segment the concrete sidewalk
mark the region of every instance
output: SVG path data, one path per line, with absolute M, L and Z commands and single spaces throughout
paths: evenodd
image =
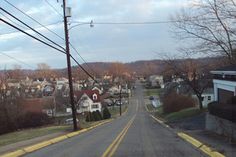
M 169 124 L 173 129 L 184 132 L 205 144 L 228 157 L 235 157 L 236 155 L 236 144 L 230 144 L 229 139 L 223 136 L 221 136 L 212 132 L 208 131 L 205 130 L 205 121 L 206 117 L 204 112 L 203 114 L 198 115 L 184 119 L 169 123 Z
M 233 144 L 229 142 L 229 139 L 223 136 L 221 136 L 211 132 L 203 130 L 193 130 L 189 131 L 183 131 L 195 138 L 214 149 L 223 154 L 227 157 L 235 157 L 236 155 L 236 143 Z
M 0 154 L 4 154 L 8 152 L 15 151 L 17 149 L 23 148 L 23 147 L 35 144 L 49 139 L 57 137 L 61 135 L 63 135 L 69 132 L 58 132 L 56 133 L 50 134 L 42 136 L 27 140 L 21 141 L 11 144 L 5 146 L 1 146 L 0 149 Z

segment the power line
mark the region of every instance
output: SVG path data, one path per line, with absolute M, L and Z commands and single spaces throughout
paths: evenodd
M 12 20 L 1 12 L 0 13 L 1 15 L 16 25 L 20 27 L 25 29 L 26 28 L 21 25 Z
M 49 0 L 44 0 L 56 13 L 62 17 L 64 16 L 52 5 L 52 4 L 47 1 Z
M 3 0 L 7 3 L 19 11 L 23 14 L 28 17 L 32 20 L 37 23 L 41 26 L 57 36 L 58 37 L 63 40 L 65 40 L 65 39 L 53 31 L 48 28 L 44 25 L 39 22 L 35 19 L 24 12 L 11 3 L 7 0 Z M 79 53 L 72 44 L 70 44 L 72 47 L 77 53 L 89 68 L 91 71 L 95 72 L 87 63 L 85 60 Z M 36 37 L 33 36 L 22 30 L 19 32 L 22 32 L 37 40 Z M 83 66 L 79 64 L 79 65 L 84 72 L 87 73 L 89 73 L 82 67 Z M 50 47 L 52 46 L 49 46 L 50 44 L 49 45 L 45 42 L 42 42 L 45 44 Z M 90 74 L 89 76 L 93 79 L 93 78 Z M 76 61 L 75 59 L 72 60 Z M 77 63 L 78 65 L 78 62 Z
M 96 82 L 97 82 L 91 74 L 90 75 L 88 71 L 87 73 L 87 69 L 86 71 L 81 64 L 71 55 L 70 55 L 73 61 L 75 61 L 75 63 L 77 63 L 80 68 L 92 79 Z
M 78 54 L 85 64 L 93 73 L 97 75 L 97 74 L 89 65 L 85 60 L 79 53 L 74 46 L 70 43 L 70 45 L 74 51 Z
M 37 31 L 33 28 L 27 24 L 16 17 L 1 7 L 0 6 L 0 10 L 4 11 L 6 13 L 21 23 L 30 29 L 38 34 L 52 43 L 61 48 L 64 50 L 64 48 L 50 39 L 44 35 Z
M 60 49 L 55 47 L 40 39 L 32 35 L 17 27 L 12 24 L 1 18 L 0 17 L 0 21 L 1 21 L 8 25 L 21 32 L 31 37 L 32 38 L 33 38 L 38 41 L 56 50 L 65 54 L 65 52 Z
M 36 68 L 28 64 L 27 63 L 13 57 L 3 52 L 0 52 L 2 55 L 7 56 L 7 57 L 12 59 L 20 63 L 32 68 Z
M 154 21 L 138 22 L 93 22 L 94 26 L 95 24 L 100 25 L 147 25 L 162 24 L 169 23 L 180 22 L 177 20 L 171 20 L 167 21 Z M 73 23 L 85 24 L 89 24 L 92 22 L 87 22 L 73 21 Z
M 0 35 L 0 36 L 5 35 L 14 34 L 12 33 L 17 33 L 20 31 L 12 31 L 10 32 L 5 33 L 1 34 Z M 58 24 L 62 22 L 63 21 L 57 21 L 59 22 L 55 22 L 50 24 L 44 25 L 46 26 L 50 26 Z M 37 27 L 33 29 L 39 29 L 44 27 Z M 23 31 L 26 31 L 31 30 L 29 29 L 25 30 Z M 10 18 L 9 20 L 11 21 Z M 4 15 L 4 17 L 5 17 L 5 16 Z M 16 24 L 16 23 L 15 22 L 15 24 Z M 18 25 L 18 24 L 17 23 L 17 25 Z
M 41 26 L 46 29 L 50 32 L 57 36 L 59 38 L 63 40 L 65 39 L 59 35 L 45 26 L 35 19 L 27 14 L 23 11 L 11 3 L 7 0 L 4 0 L 4 1 L 20 12 L 35 22 Z
M 49 31 L 64 41 L 65 39 L 53 31 L 48 28 L 44 25 L 42 24 L 38 21 L 29 15 L 25 13 L 25 12 L 21 10 L 17 7 L 11 3 L 7 0 L 4 0 L 5 2 L 12 6 L 12 7 L 16 9 L 29 18 L 40 25 L 41 26 Z M 77 53 L 80 57 L 85 63 L 89 68 L 90 70 L 92 69 L 87 63 L 85 60 L 74 47 L 72 44 L 70 44 L 71 46 Z M 63 17 L 63 15 L 58 12 L 47 0 L 45 0 L 46 4 L 47 2 L 48 4 L 49 5 L 58 13 Z M 3 34 L 1 35 L 5 35 L 7 34 Z M 93 72 L 95 71 L 93 70 L 92 70 Z M 89 23 L 91 23 L 90 21 Z
M 12 27 L 17 30 L 25 34 L 38 41 L 58 51 L 64 54 L 66 54 L 66 52 L 61 50 L 62 49 L 59 49 L 53 46 L 38 38 L 28 33 L 21 29 L 16 26 L 15 26 L 12 24 L 1 18 L 0 17 L 0 21 L 1 21 L 10 26 L 11 27 Z M 77 64 L 87 75 L 95 81 L 96 81 L 93 76 L 88 73 L 90 72 L 87 72 L 77 60 L 71 55 L 70 56 Z

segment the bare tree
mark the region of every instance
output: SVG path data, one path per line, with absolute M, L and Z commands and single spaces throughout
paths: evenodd
M 0 74 L 0 115 L 0 123 L 2 130 L 0 129 L 1 130 L 0 133 L 2 133 L 14 130 L 18 127 L 17 120 L 18 122 L 18 118 L 20 115 L 20 105 L 19 101 L 20 97 L 18 89 L 13 87 L 9 87 L 7 81 L 7 76 L 6 72 L 2 74 Z
M 175 29 L 174 31 L 179 39 L 186 39 L 190 41 L 195 44 L 194 47 L 198 52 L 207 53 L 215 55 L 222 55 L 227 57 L 230 64 L 236 64 L 236 28 L 235 24 L 236 20 L 236 9 L 235 0 L 202 0 L 197 2 L 192 4 L 194 5 L 188 10 L 184 10 L 180 13 L 171 18 L 175 21 L 174 25 Z
M 36 71 L 36 77 L 47 78 L 55 78 L 57 75 L 57 73 L 53 70 L 51 68 L 48 64 L 44 63 L 39 63 L 38 65 L 37 63 L 38 69 Z
M 212 69 L 214 65 L 215 64 L 210 65 L 207 61 L 207 63 L 201 62 L 199 60 L 190 58 L 185 59 L 167 58 L 164 60 L 166 65 L 165 68 L 167 69 L 163 72 L 171 74 L 174 76 L 178 78 L 181 78 L 190 88 L 197 97 L 199 101 L 199 108 L 201 109 L 203 108 L 202 99 L 202 95 L 205 90 L 210 87 L 211 81 L 211 76 L 209 72 L 211 68 Z

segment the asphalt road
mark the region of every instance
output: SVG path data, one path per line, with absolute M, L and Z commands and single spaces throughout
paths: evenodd
M 111 122 L 79 135 L 74 137 L 50 146 L 44 148 L 34 152 L 26 155 L 28 157 L 44 157 L 48 156 L 53 157 L 110 157 L 112 156 L 117 157 L 191 157 L 196 157 L 203 156 L 203 154 L 196 150 L 189 144 L 182 140 L 174 133 L 168 129 L 164 127 L 154 120 L 145 109 L 144 105 L 143 94 L 143 90 L 140 84 L 137 82 L 137 87 L 132 98 L 131 98 L 127 113 Z

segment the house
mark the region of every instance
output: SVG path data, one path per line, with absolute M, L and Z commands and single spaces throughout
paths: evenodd
M 210 72 L 213 74 L 214 98 L 215 102 L 211 103 L 209 106 L 208 111 L 209 111 L 206 116 L 206 130 L 214 132 L 218 134 L 226 136 L 231 140 L 236 140 L 236 121 L 235 117 L 236 113 L 236 109 L 235 105 L 236 103 L 235 99 L 236 93 L 236 66 L 227 66 Z
M 76 102 L 77 100 L 77 105 L 79 109 L 78 112 L 81 113 L 86 112 L 90 112 L 97 111 L 97 110 L 101 112 L 102 108 L 99 92 L 100 91 L 94 90 L 81 90 L 83 91 L 79 91 L 75 92 Z
M 43 96 L 52 96 L 54 92 L 55 88 L 53 85 L 47 85 L 43 87 Z
M 103 88 L 100 89 L 100 88 L 96 86 L 92 88 L 92 90 L 96 90 L 99 91 L 100 96 L 103 92 Z
M 151 75 L 149 78 L 150 83 L 152 87 L 158 87 L 161 86 L 159 87 L 164 88 L 164 85 L 163 76 L 159 75 Z
M 56 89 L 61 90 L 65 84 L 68 84 L 68 79 L 64 78 L 60 78 L 56 80 Z
M 120 93 L 120 88 L 117 86 L 112 86 L 112 87 L 108 89 L 108 92 L 111 94 L 116 94 Z
M 207 90 L 206 88 L 202 94 L 202 104 L 204 108 L 207 108 L 208 104 L 214 101 L 214 92 L 213 88 L 207 88 Z M 199 104 L 199 101 L 196 95 L 192 95 L 192 96 Z
M 227 103 L 227 102 L 231 97 L 236 95 L 236 66 L 229 66 L 227 67 L 226 67 L 212 71 L 211 72 L 214 76 L 213 82 L 214 86 L 214 93 L 215 97 L 214 100 L 219 102 L 220 103 Z

